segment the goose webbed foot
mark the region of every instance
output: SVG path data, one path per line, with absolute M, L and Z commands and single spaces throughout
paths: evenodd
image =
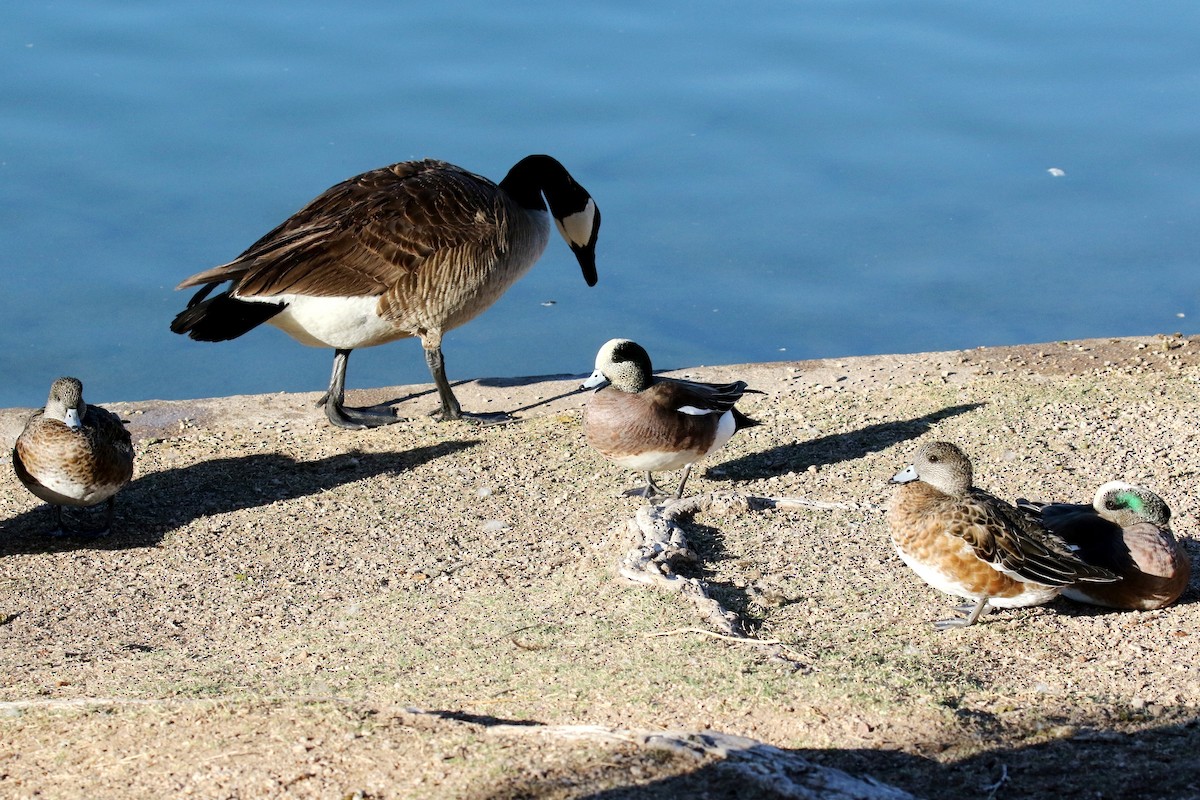
M 355 408 L 345 407 L 342 402 L 330 402 L 327 395 L 320 400 L 318 405 L 324 405 L 327 418 L 331 424 L 344 429 L 354 429 L 358 430 L 385 426 L 401 421 L 390 408 Z
M 327 418 L 334 426 L 346 429 L 362 429 L 380 427 L 401 421 L 390 408 L 369 407 L 365 408 L 349 408 L 344 406 L 345 374 L 351 349 L 336 349 L 329 387 L 317 402 L 317 406 L 324 406 Z
M 480 427 L 487 427 L 514 423 L 520 420 L 506 412 L 482 413 L 464 412 L 460 409 L 456 415 L 448 416 L 443 408 L 430 412 L 430 417 L 439 422 L 444 422 L 454 420 L 460 421 Z

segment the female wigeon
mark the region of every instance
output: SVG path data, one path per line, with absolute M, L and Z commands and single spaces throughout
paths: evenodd
M 61 506 L 88 507 L 107 501 L 107 511 L 103 530 L 88 533 L 107 533 L 112 521 L 114 497 L 132 478 L 134 454 L 130 436 L 118 416 L 101 407 L 84 403 L 81 383 L 77 378 L 63 377 L 53 382 L 45 410 L 35 412 L 18 438 L 13 451 L 13 464 L 18 479 L 36 496 L 51 505 L 57 535 L 63 534 Z
M 596 358 L 594 372 L 582 385 L 587 388 L 599 387 L 590 398 L 585 411 L 584 426 L 588 443 L 616 465 L 645 472 L 647 485 L 643 493 L 647 499 L 663 494 L 652 478 L 652 472 L 685 468 L 674 498 L 680 499 L 694 462 L 722 447 L 736 431 L 759 424 L 733 407 L 747 389 L 747 383 L 711 384 L 653 376 L 649 355 L 639 344 L 626 339 L 612 339 L 601 347 Z
M 975 605 L 957 609 L 967 616 L 935 622 L 939 630 L 972 625 L 989 606 L 1009 608 L 1045 604 L 1061 593 L 1062 587 L 1082 581 L 1115 581 L 1113 572 L 1081 561 L 1062 540 L 1047 531 L 1034 517 L 972 485 L 971 460 L 956 446 L 947 442 L 932 442 L 920 448 L 912 465 L 890 479 L 899 484 L 886 514 L 893 543 L 902 560 L 930 585 L 947 593 L 975 601 Z
M 578 260 L 588 286 L 596 284 L 595 247 L 601 216 L 593 200 L 557 160 L 536 154 L 520 160 L 499 184 L 439 160 L 404 162 L 370 171 L 331 187 L 229 262 L 189 277 L 176 288 L 202 287 L 172 322 L 171 330 L 201 341 L 228 341 L 267 321 L 303 344 L 336 350 L 329 388 L 321 400 L 331 424 L 348 428 L 376 427 L 398 421 L 391 409 L 351 409 L 343 406 L 347 362 L 351 350 L 415 336 L 421 339 L 427 363 L 440 396 L 442 419 L 459 419 L 463 413 L 446 377 L 441 345 L 443 334 L 473 319 L 489 307 L 539 259 L 549 240 L 549 215 Z M 209 293 L 226 281 L 230 287 L 211 298 Z
M 1150 490 L 1119 481 L 1112 481 L 1099 486 L 1091 505 L 1058 503 L 1050 504 L 1018 501 L 1018 505 L 1036 511 L 1045 526 L 1075 548 L 1075 554 L 1083 561 L 1109 570 L 1123 578 L 1118 583 L 1083 583 L 1065 587 L 1062 594 L 1073 600 L 1114 608 L 1148 610 L 1161 608 L 1175 601 L 1187 587 L 1191 572 L 1190 560 L 1181 542 L 1176 539 L 1169 525 L 1171 511 L 1163 499 Z

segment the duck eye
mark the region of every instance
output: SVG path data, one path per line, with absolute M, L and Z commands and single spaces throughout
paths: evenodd
M 932 463 L 937 463 L 939 460 L 938 456 L 934 455 L 929 455 L 928 460 Z
M 1105 504 L 1106 510 L 1116 510 L 1122 508 L 1122 504 L 1115 499 L 1111 498 L 1106 500 Z

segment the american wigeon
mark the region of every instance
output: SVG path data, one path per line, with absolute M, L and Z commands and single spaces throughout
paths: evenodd
M 989 606 L 1008 608 L 1044 604 L 1059 594 L 1064 586 L 1083 581 L 1111 581 L 1116 579 L 1111 571 L 1082 562 L 1061 539 L 1047 531 L 1033 516 L 974 486 L 971 462 L 957 446 L 947 442 L 932 442 L 921 447 L 911 465 L 890 480 L 899 485 L 886 512 L 893 543 L 902 560 L 927 583 L 943 592 L 976 601 L 973 607 L 958 609 L 967 616 L 935 622 L 939 630 L 973 624 Z
M 18 438 L 13 451 L 13 465 L 18 479 L 36 496 L 51 505 L 56 534 L 64 533 L 61 506 L 88 507 L 107 501 L 104 529 L 87 533 L 106 533 L 112 523 L 114 496 L 132 479 L 134 454 L 130 436 L 118 416 L 101 407 L 87 404 L 83 401 L 81 381 L 71 377 L 62 377 L 53 382 L 45 410 L 35 412 Z
M 1148 489 L 1119 481 L 1111 481 L 1099 487 L 1091 504 L 1042 503 L 1019 500 L 1018 505 L 1037 512 L 1045 526 L 1075 548 L 1075 554 L 1085 562 L 1110 570 L 1123 578 L 1119 582 L 1103 584 L 1083 583 L 1065 587 L 1062 594 L 1074 600 L 1114 608 L 1148 610 L 1161 608 L 1175 601 L 1187 587 L 1191 572 L 1190 558 L 1170 528 L 1170 509 L 1161 497 Z
M 576 256 L 589 287 L 597 282 L 594 253 L 601 215 L 592 198 L 553 157 L 532 154 L 514 165 L 500 184 L 439 160 L 405 162 L 367 172 L 331 187 L 230 262 L 189 277 L 176 288 L 203 286 L 171 324 L 172 331 L 203 341 L 225 341 L 239 336 L 266 321 L 304 344 L 336 349 L 331 382 L 321 401 L 332 424 L 350 428 L 374 427 L 398 421 L 390 409 L 348 409 L 343 406 L 346 366 L 351 349 L 419 336 L 441 401 L 440 417 L 449 420 L 463 415 L 446 377 L 441 342 L 444 333 L 473 319 L 492 304 L 537 261 L 550 237 L 547 205 L 559 231 Z M 228 280 L 229 288 L 211 298 L 209 293 Z
M 648 500 L 662 492 L 653 480 L 651 472 L 685 468 L 674 498 L 680 498 L 694 462 L 724 446 L 736 431 L 759 424 L 733 407 L 747 389 L 747 383 L 711 384 L 653 376 L 649 355 L 639 344 L 626 339 L 612 339 L 601 347 L 596 358 L 594 372 L 582 385 L 587 388 L 600 387 L 590 397 L 585 411 L 584 426 L 588 443 L 608 459 L 620 466 L 645 472 L 647 485 L 643 493 Z

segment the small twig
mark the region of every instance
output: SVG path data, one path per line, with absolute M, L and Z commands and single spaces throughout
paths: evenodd
M 771 647 L 776 649 L 777 655 L 786 654 L 792 657 L 797 665 L 810 662 L 814 660 L 811 655 L 807 655 L 785 644 L 781 639 L 762 639 L 746 636 L 727 635 L 695 627 L 685 627 L 669 631 L 655 632 L 643 634 L 647 638 L 668 636 L 686 633 L 694 633 L 729 642 Z
M 1001 773 L 999 779 L 995 782 L 991 784 L 987 784 L 980 787 L 983 790 L 988 792 L 988 800 L 993 800 L 1000 788 L 1008 782 L 1008 770 L 1006 764 L 1001 764 Z
M 647 638 L 669 636 L 690 633 L 698 634 L 725 641 L 745 644 L 770 646 L 783 644 L 779 639 L 761 639 L 745 636 L 733 636 L 695 627 L 685 627 L 668 631 L 654 632 L 644 634 Z
M 152 757 L 154 753 L 148 752 L 142 752 L 137 754 L 132 755 L 121 758 L 116 763 L 121 764 L 145 758 Z
M 258 750 L 241 750 L 239 751 L 232 751 L 221 753 L 201 759 L 201 762 L 208 762 L 227 758 L 231 758 L 248 755 L 258 755 L 262 752 Z
M 829 501 L 810 500 L 798 497 L 783 497 L 775 498 L 750 498 L 753 509 L 753 501 L 757 500 L 762 502 L 766 508 L 812 508 L 822 510 L 858 510 L 862 508 L 861 504 Z
M 548 649 L 548 645 L 525 642 L 514 636 L 509 639 L 518 649 L 529 651 L 538 651 Z

